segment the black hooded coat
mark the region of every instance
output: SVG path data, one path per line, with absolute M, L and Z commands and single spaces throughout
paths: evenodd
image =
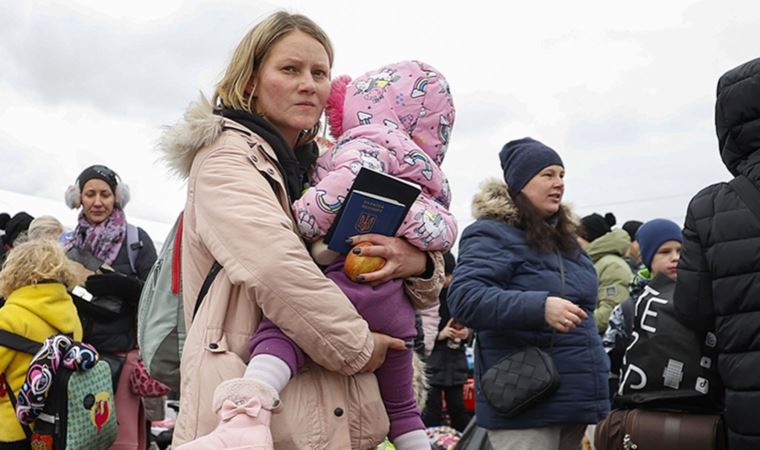
M 715 330 L 719 352 L 718 369 L 725 386 L 725 417 L 729 435 L 729 446 L 732 450 L 760 448 L 760 428 L 757 421 L 760 416 L 760 219 L 754 215 L 728 183 L 716 183 L 697 193 L 688 206 L 674 304 L 680 319 L 690 327 L 702 331 Z M 721 158 L 728 169 L 734 176 L 742 174 L 760 189 L 760 57 L 725 73 L 718 82 L 715 118 Z

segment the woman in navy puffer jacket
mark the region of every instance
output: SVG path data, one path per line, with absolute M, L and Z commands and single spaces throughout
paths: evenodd
M 501 417 L 485 400 L 476 375 L 476 416 L 478 425 L 487 429 L 492 446 L 501 449 L 578 449 L 587 424 L 595 424 L 608 414 L 608 384 L 609 361 L 603 349 L 592 315 L 597 299 L 597 276 L 591 261 L 575 241 L 574 226 L 561 202 L 564 191 L 564 166 L 558 154 L 540 142 L 526 138 L 507 143 L 499 154 L 506 184 L 499 181 L 487 182 L 473 200 L 473 213 L 477 221 L 464 230 L 459 247 L 459 259 L 448 294 L 448 303 L 453 317 L 477 333 L 476 374 L 482 374 L 509 353 L 529 345 L 536 345 L 550 353 L 560 374 L 560 388 L 547 399 L 513 418 Z

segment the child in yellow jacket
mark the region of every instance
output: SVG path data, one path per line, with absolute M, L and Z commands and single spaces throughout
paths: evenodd
M 74 303 L 67 290 L 74 285 L 75 276 L 71 269 L 70 263 L 59 244 L 51 240 L 34 240 L 15 246 L 9 254 L 0 273 L 0 297 L 5 297 L 5 303 L 0 309 L 0 329 L 40 342 L 54 334 L 69 334 L 76 340 L 82 340 L 82 327 Z M 29 448 L 26 437 L 13 409 L 4 383 L 0 383 L 0 449 Z M 32 356 L 0 345 L 0 373 L 4 375 L 16 397 L 23 384 Z

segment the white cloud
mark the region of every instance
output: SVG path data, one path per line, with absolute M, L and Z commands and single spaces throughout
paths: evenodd
M 726 4 L 708 1 L 646 1 L 627 3 L 601 1 L 410 2 L 393 0 L 371 5 L 346 1 L 325 2 L 171 1 L 102 2 L 93 0 L 59 1 L 37 0 L 5 4 L 0 19 L 0 153 L 6 173 L 0 180 L 0 188 L 56 200 L 84 167 L 97 162 L 111 165 L 132 188 L 134 195 L 128 214 L 170 224 L 184 203 L 183 185 L 157 164 L 153 146 L 162 126 L 178 120 L 185 106 L 202 90 L 209 95 L 239 38 L 262 16 L 278 8 L 305 13 L 324 27 L 337 49 L 334 73 L 355 76 L 389 62 L 412 58 L 426 61 L 445 73 L 454 94 L 458 115 L 444 169 L 450 178 L 454 200 L 452 208 L 463 225 L 470 221 L 469 202 L 482 178 L 501 174 L 496 153 L 506 141 L 530 135 L 558 149 L 568 168 L 567 199 L 582 213 L 614 211 L 621 223 L 629 218 L 682 217 L 690 196 L 706 184 L 728 178 L 717 151 L 712 120 L 715 84 L 723 72 L 760 54 L 760 41 L 754 38 L 760 23 L 760 3 L 744 0 Z

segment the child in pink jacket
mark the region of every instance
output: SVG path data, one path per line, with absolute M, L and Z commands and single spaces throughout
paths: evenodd
M 422 250 L 447 251 L 453 245 L 457 233 L 455 217 L 448 211 L 450 195 L 448 182 L 440 167 L 446 152 L 455 112 L 448 86 L 443 76 L 429 65 L 414 60 L 384 66 L 353 81 L 345 75 L 333 81 L 327 112 L 332 134 L 338 142 L 318 158 L 311 186 L 292 206 L 302 236 L 311 241 L 320 240 L 329 229 L 360 167 L 368 167 L 420 184 L 422 191 L 396 234 Z M 394 280 L 375 286 L 353 283 L 342 271 L 344 256 L 327 263 L 325 272 L 343 291 L 367 321 L 371 330 L 409 341 L 416 335 L 414 309 L 404 291 L 403 280 Z M 412 350 L 389 350 L 383 365 L 375 372 L 390 421 L 389 437 L 399 450 L 430 448 L 412 386 Z M 304 363 L 305 355 L 297 345 L 270 321 L 264 318 L 250 345 L 252 357 L 245 375 L 269 385 L 279 392 Z

